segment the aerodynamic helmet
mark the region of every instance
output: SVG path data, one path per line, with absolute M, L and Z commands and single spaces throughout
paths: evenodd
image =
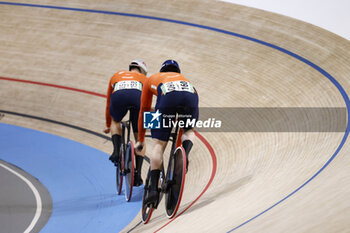
M 147 75 L 148 69 L 147 71 L 147 66 L 145 62 L 141 60 L 133 60 L 129 65 L 129 71 L 134 67 L 138 68 L 142 74 Z
M 181 73 L 180 67 L 179 67 L 178 63 L 174 60 L 168 60 L 164 61 L 161 67 L 160 72 L 172 72 Z

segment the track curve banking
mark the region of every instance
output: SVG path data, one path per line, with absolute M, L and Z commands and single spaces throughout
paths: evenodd
M 5 78 L 0 79 L 0 110 L 6 113 L 0 122 L 30 128 L 61 136 L 93 147 L 108 154 L 112 148 L 106 138 L 95 136 L 103 129 L 105 100 L 90 94 L 95 93 L 103 97 L 110 77 L 116 70 L 125 68 L 131 59 L 140 58 L 147 62 L 151 74 L 156 73 L 162 61 L 171 58 L 178 60 L 185 76 L 192 81 L 199 93 L 201 107 L 228 107 L 259 108 L 294 107 L 345 108 L 348 118 L 349 104 L 350 42 L 320 28 L 283 16 L 237 5 L 213 1 L 117 1 L 103 0 L 99 2 L 75 0 L 65 3 L 43 0 L 29 1 L 0 2 L 0 53 L 0 76 Z M 186 181 L 184 194 L 178 217 L 170 221 L 165 216 L 162 205 L 157 209 L 148 225 L 141 225 L 139 215 L 124 228 L 123 232 L 284 232 L 347 232 L 350 226 L 347 220 L 350 215 L 350 179 L 347 171 L 350 164 L 348 135 L 349 129 L 347 124 L 342 132 L 207 132 L 197 137 L 191 157 L 190 169 Z M 208 145 L 202 144 L 204 138 L 212 147 L 208 154 Z M 259 116 L 254 116 L 255 122 L 259 122 Z M 147 170 L 146 164 L 143 168 L 143 176 Z M 11 82 L 14 77 L 21 82 Z M 279 122 L 268 122 L 273 126 Z M 39 162 L 36 166 L 46 166 Z M 45 122 L 39 119 L 52 119 Z

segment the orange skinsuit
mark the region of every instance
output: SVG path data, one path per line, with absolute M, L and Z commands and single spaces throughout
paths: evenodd
M 143 112 L 146 111 L 150 111 L 152 103 L 152 99 L 153 95 L 159 96 L 158 95 L 158 87 L 164 83 L 178 81 L 185 81 L 189 82 L 189 80 L 187 79 L 182 75 L 178 73 L 170 72 L 161 72 L 163 73 L 158 73 L 151 76 L 147 79 L 144 85 L 142 90 L 141 101 L 141 105 L 139 115 L 138 124 L 139 140 L 140 142 L 144 142 L 146 129 L 143 128 Z M 183 132 L 180 132 L 180 134 L 178 138 L 179 139 L 181 138 L 181 133 Z M 179 140 L 181 144 L 181 140 Z
M 127 71 L 119 71 L 112 76 L 109 82 L 107 93 L 107 99 L 105 115 L 106 119 L 106 127 L 109 128 L 111 124 L 111 119 L 112 119 L 109 111 L 111 99 L 111 94 L 115 92 L 114 88 L 116 83 L 118 82 L 125 81 L 137 81 L 141 83 L 143 86 L 147 79 L 147 77 L 146 76 L 140 73 L 133 72 Z

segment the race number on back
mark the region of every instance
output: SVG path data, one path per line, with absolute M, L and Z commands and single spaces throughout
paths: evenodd
M 126 89 L 135 89 L 142 90 L 142 83 L 138 81 L 132 80 L 128 80 L 130 81 L 121 81 L 116 83 L 114 87 L 114 91 L 116 91 Z
M 171 81 L 173 82 L 168 82 L 163 84 L 161 87 L 163 94 L 166 94 L 173 91 L 185 91 L 189 92 L 194 93 L 194 89 L 191 83 L 190 83 L 186 81 Z

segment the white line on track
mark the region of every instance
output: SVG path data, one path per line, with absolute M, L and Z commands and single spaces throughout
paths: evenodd
M 12 169 L 0 163 L 0 166 L 6 169 L 17 176 L 21 179 L 29 186 L 33 193 L 35 197 L 36 201 L 37 208 L 33 219 L 29 226 L 27 228 L 24 232 L 25 233 L 29 233 L 35 226 L 37 222 L 38 221 L 42 211 L 42 203 L 40 195 L 38 191 L 35 187 L 28 179 Z

